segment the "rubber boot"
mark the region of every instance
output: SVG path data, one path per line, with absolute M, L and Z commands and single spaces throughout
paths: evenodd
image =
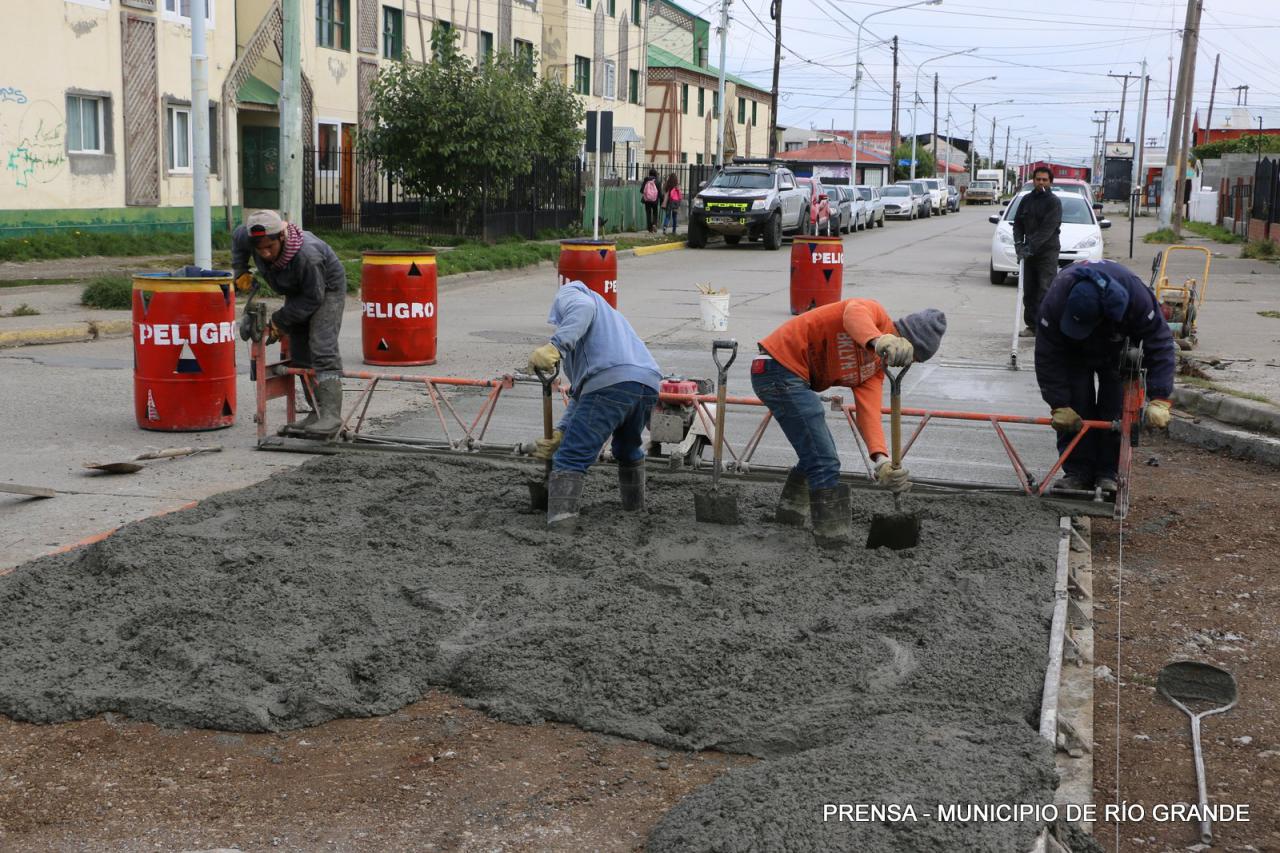
M 319 412 L 315 397 L 311 389 L 311 385 L 304 382 L 302 386 L 304 396 L 309 405 L 311 410 L 305 417 L 290 422 L 278 429 L 278 436 L 298 436 L 303 434 L 316 423 L 319 418 Z
M 810 495 L 806 475 L 792 468 L 784 485 L 776 510 L 776 521 L 781 524 L 798 527 L 803 527 L 810 519 Z
M 815 538 L 818 545 L 823 548 L 840 548 L 852 543 L 850 486 L 843 484 L 831 488 L 811 490 L 810 502 Z
M 563 471 L 552 471 L 548 480 L 547 525 L 552 530 L 572 528 L 577 521 L 580 501 L 586 476 L 583 472 Z
M 343 399 L 343 392 L 340 378 L 330 378 L 319 382 L 316 392 L 316 402 L 319 413 L 318 418 L 305 433 L 308 438 L 319 439 L 331 439 L 336 435 L 341 425 L 341 411 Z
M 645 499 L 646 473 L 645 461 L 643 458 L 635 462 L 618 465 L 618 475 L 622 507 L 623 511 L 636 511 L 644 509 Z

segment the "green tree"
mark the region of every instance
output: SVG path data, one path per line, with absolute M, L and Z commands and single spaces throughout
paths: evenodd
M 503 51 L 477 66 L 457 50 L 457 33 L 440 29 L 432 34 L 433 61 L 427 64 L 395 63 L 384 67 L 373 85 L 369 129 L 360 134 L 357 146 L 361 156 L 379 159 L 383 169 L 407 191 L 458 213 L 474 212 L 480 206 L 485 192 L 504 193 L 518 177 L 530 173 L 536 160 L 548 168 L 569 169 L 581 145 L 583 109 L 569 88 L 552 80 L 538 80 L 531 62 Z
M 1234 153 L 1250 153 L 1255 154 L 1280 153 L 1280 135 L 1270 134 L 1253 134 L 1234 139 L 1220 140 L 1196 146 L 1191 149 L 1193 154 L 1197 160 L 1217 159 L 1225 154 Z
M 910 162 L 912 154 L 912 144 L 908 141 L 901 144 L 895 149 L 891 158 L 894 164 L 895 180 L 902 180 L 910 178 L 910 165 L 905 166 L 897 165 L 901 161 Z M 933 177 L 936 170 L 936 162 L 932 152 L 917 144 L 916 151 L 916 168 L 915 173 L 917 178 L 928 177 Z

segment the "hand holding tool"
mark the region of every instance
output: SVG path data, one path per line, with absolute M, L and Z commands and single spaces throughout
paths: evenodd
M 887 334 L 874 339 L 873 346 L 876 353 L 887 366 L 904 367 L 912 363 L 913 357 L 913 345 L 906 339 L 897 335 Z
M 1147 405 L 1145 419 L 1148 426 L 1158 429 L 1168 428 L 1171 416 L 1171 402 L 1167 400 L 1153 400 Z
M 530 355 L 528 365 L 531 372 L 537 373 L 550 371 L 558 365 L 561 359 L 560 353 L 554 344 L 548 343 L 534 350 Z
M 1056 432 L 1074 433 L 1080 430 L 1084 424 L 1081 417 L 1072 407 L 1062 407 L 1053 409 L 1051 417 L 1051 426 Z
M 236 278 L 234 283 L 236 291 L 240 293 L 246 293 L 256 288 L 255 278 L 251 272 L 245 272 Z

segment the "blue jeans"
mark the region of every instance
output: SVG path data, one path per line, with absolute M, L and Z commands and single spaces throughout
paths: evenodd
M 826 422 L 824 406 L 817 393 L 811 390 L 806 381 L 790 371 L 774 359 L 763 358 L 753 362 L 751 375 L 754 392 L 768 408 L 797 454 L 798 462 L 794 469 L 805 474 L 810 490 L 835 487 L 839 481 L 840 463 L 834 440 Z
M 677 228 L 678 212 L 678 207 L 672 206 L 666 208 L 664 212 L 663 228 L 664 232 L 669 225 L 674 234 Z
M 647 426 L 658 397 L 657 391 L 639 382 L 623 382 L 585 394 L 574 401 L 563 425 L 563 439 L 553 458 L 553 471 L 585 472 L 596 459 L 605 440 L 612 436 L 611 450 L 618 463 L 630 463 L 643 459 L 642 433 Z

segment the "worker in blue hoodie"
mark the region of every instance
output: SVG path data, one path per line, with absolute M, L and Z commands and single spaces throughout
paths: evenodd
M 548 486 L 547 524 L 553 528 L 572 526 L 577 518 L 585 476 L 607 438 L 612 437 L 611 449 L 617 464 L 623 510 L 643 509 L 645 489 L 645 457 L 642 438 L 658 396 L 661 375 L 655 361 L 625 317 L 579 280 L 559 287 L 547 321 L 556 328 L 548 343 L 535 349 L 529 359 L 529 369 L 550 372 L 558 363 L 570 384 L 570 401 L 552 438 L 536 441 L 535 457 L 553 460 Z
M 1051 409 L 1052 427 L 1058 432 L 1057 447 L 1061 455 L 1087 420 L 1115 421 L 1122 415 L 1124 389 L 1120 368 L 1121 353 L 1128 347 L 1142 346 L 1142 366 L 1147 372 L 1147 404 L 1144 416 L 1148 426 L 1164 429 L 1169 424 L 1176 359 L 1171 331 L 1151 290 L 1121 263 L 1106 260 L 1073 263 L 1055 276 L 1039 309 L 1035 351 L 1036 374 L 1042 396 Z M 1121 436 L 1115 431 L 1089 430 L 1063 465 L 1064 477 L 1055 485 L 1055 489 L 1116 491 Z

